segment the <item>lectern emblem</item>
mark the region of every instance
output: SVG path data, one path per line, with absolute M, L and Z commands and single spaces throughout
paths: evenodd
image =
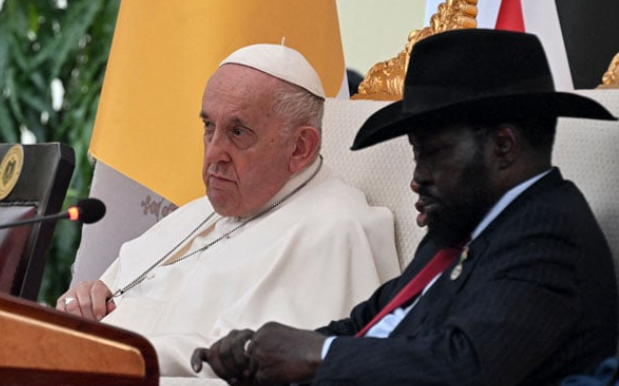
M 2 200 L 8 196 L 15 186 L 19 178 L 22 169 L 24 156 L 23 147 L 20 145 L 13 145 L 8 151 L 0 164 L 0 200 Z

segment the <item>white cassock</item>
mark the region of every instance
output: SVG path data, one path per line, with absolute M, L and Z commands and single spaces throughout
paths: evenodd
M 209 378 L 217 377 L 207 365 L 199 375 L 191 370 L 190 357 L 196 347 L 208 347 L 232 329 L 257 328 L 270 320 L 302 328 L 315 328 L 347 315 L 354 305 L 368 297 L 382 283 L 400 273 L 395 247 L 393 217 L 389 209 L 369 206 L 363 193 L 358 189 L 345 185 L 325 164 L 311 182 L 271 211 L 251 221 L 206 250 L 170 265 L 159 266 L 149 273 L 144 281 L 115 300 L 117 308 L 102 321 L 145 335 L 154 346 L 159 358 L 160 373 L 164 376 L 197 376 Z M 129 283 L 192 232 L 213 210 L 207 198 L 202 197 L 178 209 L 138 238 L 122 245 L 119 257 L 101 277 L 113 292 Z M 177 258 L 216 239 L 238 226 L 244 219 L 215 216 L 175 253 Z M 317 162 L 292 178 L 265 207 L 269 207 L 307 180 L 318 166 Z

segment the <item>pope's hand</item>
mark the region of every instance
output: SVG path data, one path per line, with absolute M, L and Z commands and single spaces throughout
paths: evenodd
M 99 279 L 94 281 L 82 282 L 78 284 L 59 297 L 56 305 L 56 309 L 80 316 L 88 320 L 99 321 L 106 315 L 115 309 L 115 305 L 113 301 L 107 302 L 112 295 L 110 289 Z

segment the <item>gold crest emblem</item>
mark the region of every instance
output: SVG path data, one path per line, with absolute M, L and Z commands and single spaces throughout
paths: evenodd
M 8 151 L 0 164 L 0 200 L 5 199 L 11 192 L 15 186 L 19 178 L 22 169 L 24 157 L 23 147 L 20 145 L 13 145 Z
M 463 267 L 461 263 L 458 263 L 453 269 L 450 275 L 450 279 L 453 281 L 457 280 L 460 276 L 463 270 Z

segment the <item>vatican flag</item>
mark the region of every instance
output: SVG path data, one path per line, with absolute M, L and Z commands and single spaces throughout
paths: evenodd
M 275 0 L 244 1 L 240 0 L 130 0 L 121 4 L 90 148 L 90 152 L 96 159 L 179 206 L 205 193 L 201 178 L 202 136 L 199 115 L 203 90 L 208 79 L 222 59 L 235 50 L 247 45 L 261 43 L 284 44 L 301 52 L 317 70 L 323 82 L 327 96 L 336 96 L 344 83 L 344 63 L 335 0 L 299 1 Z

